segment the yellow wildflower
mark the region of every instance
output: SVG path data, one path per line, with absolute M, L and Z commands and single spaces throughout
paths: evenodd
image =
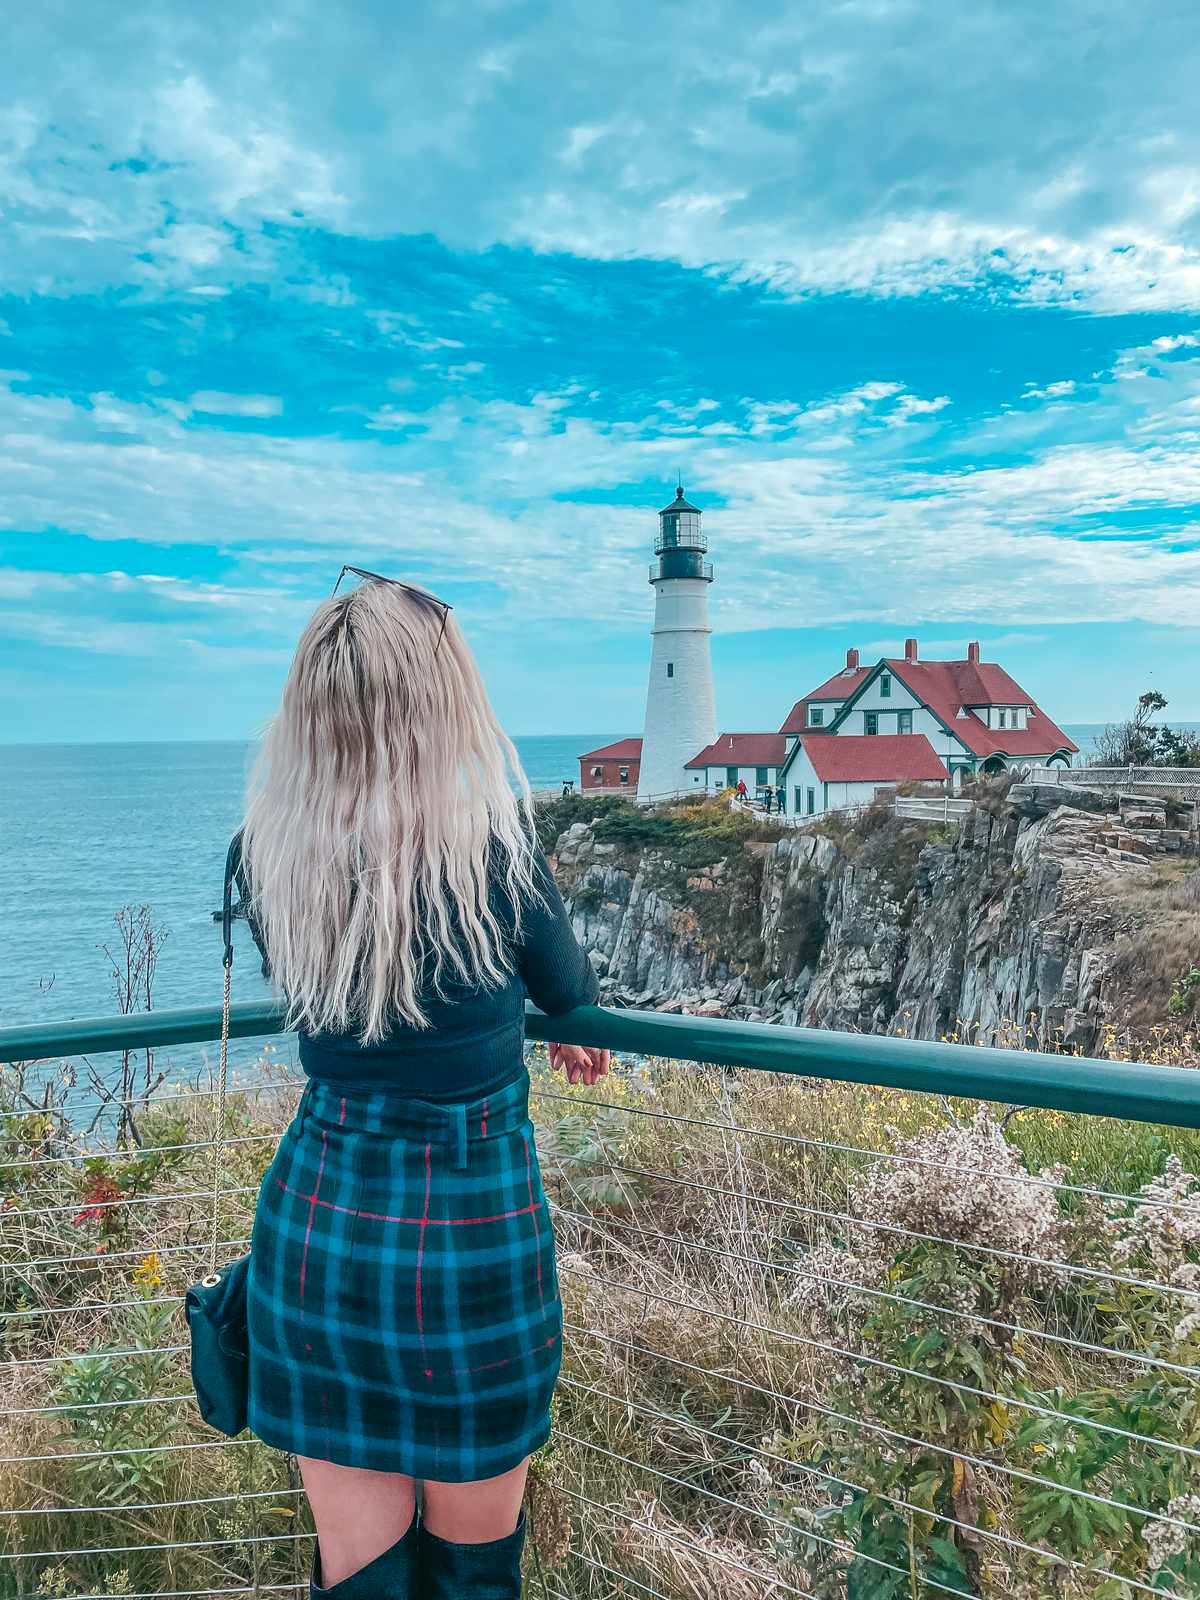
M 160 1259 L 157 1252 L 151 1252 L 133 1269 L 132 1280 L 136 1288 L 149 1290 L 159 1287 L 163 1282 Z

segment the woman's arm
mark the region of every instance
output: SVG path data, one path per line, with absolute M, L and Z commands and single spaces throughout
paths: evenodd
M 535 851 L 534 870 L 538 899 L 525 908 L 517 960 L 518 971 L 531 998 L 540 1009 L 552 1016 L 560 1015 L 579 1006 L 597 1003 L 599 992 L 597 978 L 586 953 L 574 935 L 562 898 L 544 855 L 540 849 Z
M 562 898 L 541 850 L 535 852 L 535 879 L 542 903 L 527 908 L 517 966 L 529 995 L 542 1010 L 553 1016 L 598 1001 L 599 987 L 593 967 L 572 930 Z M 547 1049 L 552 1070 L 562 1071 L 573 1085 L 582 1079 L 589 1087 L 609 1071 L 610 1052 L 606 1049 L 549 1042 Z

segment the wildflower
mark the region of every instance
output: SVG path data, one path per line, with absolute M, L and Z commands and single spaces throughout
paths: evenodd
M 160 1258 L 157 1252 L 151 1252 L 134 1269 L 132 1275 L 132 1283 L 140 1289 L 152 1290 L 160 1286 L 163 1281 Z
M 122 1197 L 122 1192 L 115 1180 L 105 1173 L 95 1173 L 90 1176 L 83 1195 L 84 1204 L 73 1220 L 73 1225 L 79 1227 L 92 1220 L 98 1220 L 105 1225 L 111 1223 L 113 1207 Z

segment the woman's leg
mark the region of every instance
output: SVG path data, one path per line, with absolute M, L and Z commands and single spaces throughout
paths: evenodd
M 504 1538 L 513 1533 L 519 1518 L 528 1469 L 527 1458 L 516 1467 L 498 1477 L 466 1483 L 448 1483 L 425 1480 L 423 1484 L 422 1523 L 427 1530 L 441 1539 L 458 1544 L 482 1544 Z
M 314 1516 L 320 1554 L 319 1583 L 329 1589 L 361 1569 L 397 1543 L 412 1526 L 415 1504 L 414 1479 L 403 1475 L 341 1466 L 311 1458 L 297 1457 L 306 1492 Z

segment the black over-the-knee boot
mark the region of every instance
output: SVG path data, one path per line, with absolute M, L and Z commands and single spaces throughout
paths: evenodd
M 320 1564 L 319 1547 L 314 1554 L 313 1578 L 310 1587 L 310 1600 L 411 1600 L 418 1592 L 414 1582 L 418 1543 L 418 1517 L 414 1514 L 413 1522 L 404 1536 L 384 1552 L 340 1582 L 327 1588 L 320 1586 Z
M 525 1535 L 525 1515 L 523 1510 L 516 1528 L 508 1537 L 481 1544 L 458 1544 L 445 1540 L 421 1527 L 418 1539 L 416 1600 L 518 1600 L 521 1592 L 521 1558 Z

